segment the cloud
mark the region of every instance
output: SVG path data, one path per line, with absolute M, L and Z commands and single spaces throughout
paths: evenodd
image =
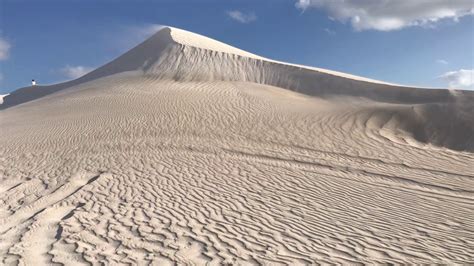
M 247 13 L 247 14 L 237 10 L 232 10 L 234 11 L 228 11 L 227 14 L 229 17 L 241 23 L 249 23 L 254 21 L 258 18 L 257 17 L 254 13 Z
M 336 32 L 328 28 L 324 28 L 324 30 L 327 34 L 331 35 L 335 35 L 336 33 Z
M 11 44 L 6 40 L 0 37 L 0 61 L 5 60 L 9 57 L 9 51 L 11 47 Z
M 443 19 L 452 19 L 456 21 L 461 17 L 474 14 L 474 9 L 472 0 L 455 0 L 451 1 L 443 0 L 297 0 L 295 6 L 303 11 L 309 8 L 314 8 L 326 10 L 331 18 L 343 22 L 349 21 L 353 28 L 358 31 L 367 30 L 374 30 L 387 31 L 396 30 L 412 26 L 432 26 L 437 22 Z
M 448 61 L 442 59 L 439 59 L 435 61 L 440 64 L 447 65 L 448 63 Z
M 459 69 L 461 70 L 447 72 L 440 76 L 439 78 L 440 78 L 448 82 L 450 88 L 459 88 L 474 89 L 474 69 L 467 70 L 465 69 Z
M 95 68 L 90 67 L 80 66 L 72 66 L 68 65 L 61 69 L 61 73 L 65 76 L 70 79 L 75 79 L 80 77 L 92 71 Z

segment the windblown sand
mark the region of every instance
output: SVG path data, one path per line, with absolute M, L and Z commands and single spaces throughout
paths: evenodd
M 270 265 L 286 264 L 415 263 L 474 263 L 474 97 L 472 92 L 409 88 L 319 69 L 286 64 L 259 57 L 204 37 L 174 28 L 164 28 L 150 39 L 112 62 L 77 80 L 58 85 L 23 88 L 5 97 L 0 116 L 0 265 L 44 265 L 131 264 L 146 265 L 201 264 Z

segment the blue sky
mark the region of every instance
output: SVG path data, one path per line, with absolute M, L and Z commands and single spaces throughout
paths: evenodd
M 278 60 L 331 69 L 395 83 L 428 87 L 451 87 L 472 89 L 474 62 L 474 21 L 472 0 L 421 0 L 349 1 L 335 0 L 280 0 L 256 1 L 244 0 L 164 1 L 76 0 L 52 1 L 0 0 L 0 95 L 27 85 L 33 77 L 42 85 L 68 80 L 106 63 L 145 39 L 159 25 L 169 25 L 202 34 L 256 54 Z

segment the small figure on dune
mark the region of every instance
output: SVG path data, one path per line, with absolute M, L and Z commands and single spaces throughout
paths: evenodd
M 36 82 L 33 78 L 31 82 L 32 86 L 36 86 Z

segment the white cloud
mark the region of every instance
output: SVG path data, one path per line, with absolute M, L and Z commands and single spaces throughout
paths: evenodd
M 474 89 L 474 69 L 466 70 L 468 69 L 459 69 L 461 70 L 447 72 L 442 75 L 438 77 L 448 82 L 450 88 L 459 88 Z
M 227 14 L 229 17 L 241 23 L 249 23 L 254 21 L 258 18 L 257 17 L 254 13 L 244 13 L 240 11 L 236 10 L 232 10 L 234 11 L 228 11 Z
M 440 64 L 447 65 L 448 63 L 448 61 L 442 59 L 439 59 L 435 61 Z
M 9 51 L 11 47 L 11 44 L 6 40 L 0 37 L 0 61 L 2 60 L 6 60 L 9 56 Z
M 331 35 L 335 35 L 336 33 L 336 32 L 328 28 L 324 28 L 324 30 L 327 34 Z
M 330 18 L 343 22 L 349 21 L 354 29 L 359 31 L 372 29 L 375 30 L 386 31 L 395 30 L 411 26 L 432 26 L 441 19 L 452 19 L 456 21 L 462 16 L 474 14 L 473 0 L 297 0 L 296 7 L 304 11 L 309 8 L 316 8 L 326 10 L 329 14 Z
M 80 66 L 72 66 L 68 65 L 61 69 L 61 71 L 67 78 L 71 79 L 75 79 L 80 77 L 88 73 L 94 69 L 95 68 L 90 67 Z

